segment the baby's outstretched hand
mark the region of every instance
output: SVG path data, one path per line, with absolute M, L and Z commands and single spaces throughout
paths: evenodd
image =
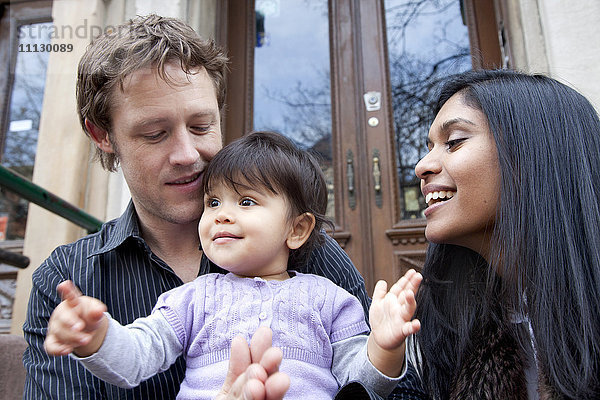
M 107 307 L 98 300 L 91 297 L 83 296 L 71 281 L 65 281 L 57 286 L 57 290 L 61 296 L 62 302 L 56 307 L 51 316 L 48 325 L 48 329 L 44 345 L 46 352 L 51 355 L 60 356 L 74 352 L 79 356 L 85 357 L 95 353 L 103 342 L 108 326 L 108 320 L 103 314 Z
M 420 321 L 412 318 L 416 308 L 415 295 L 423 278 L 421 274 L 411 269 L 388 290 L 386 281 L 378 281 L 374 290 L 372 302 L 369 312 L 369 319 L 372 330 L 370 335 L 368 348 L 369 358 L 375 367 L 388 376 L 399 376 L 398 364 L 401 370 L 404 353 L 404 342 L 407 336 L 420 331 Z

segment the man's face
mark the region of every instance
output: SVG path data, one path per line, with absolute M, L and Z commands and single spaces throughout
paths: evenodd
M 132 73 L 124 82 L 123 93 L 116 87 L 112 101 L 112 129 L 109 146 L 117 155 L 138 214 L 144 224 L 160 225 L 166 222 L 174 224 L 196 223 L 201 216 L 203 200 L 201 188 L 203 170 L 222 146 L 219 110 L 214 86 L 205 69 L 198 70 L 196 74 L 186 75 L 177 64 L 169 64 L 165 66 L 165 73 L 176 83 L 170 85 L 159 77 L 155 69 L 145 68 Z

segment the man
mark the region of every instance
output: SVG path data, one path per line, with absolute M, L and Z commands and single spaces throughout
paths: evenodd
M 208 272 L 220 272 L 200 253 L 197 226 L 202 210 L 201 176 L 205 167 L 222 145 L 220 114 L 225 98 L 224 78 L 227 58 L 214 44 L 201 40 L 190 27 L 175 19 L 150 16 L 138 18 L 95 40 L 80 61 L 77 80 L 77 104 L 82 127 L 97 147 L 97 156 L 105 169 L 113 171 L 120 165 L 133 199 L 122 216 L 105 224 L 100 232 L 56 249 L 33 274 L 33 285 L 24 330 L 29 346 L 23 358 L 28 373 L 24 398 L 83 399 L 117 398 L 140 399 L 166 399 L 175 397 L 184 374 L 185 362 L 182 357 L 168 370 L 129 390 L 106 384 L 93 376 L 68 357 L 49 357 L 42 348 L 50 315 L 60 300 L 55 287 L 68 278 L 86 295 L 97 298 L 106 304 L 110 315 L 124 325 L 150 313 L 160 294 Z M 259 331 L 249 346 L 239 341 L 233 343 L 229 375 L 223 387 L 221 399 L 239 397 L 277 399 L 284 395 L 286 380 L 276 370 L 282 356 L 270 347 L 269 332 Z M 344 252 L 328 237 L 324 246 L 312 255 L 308 270 L 327 277 L 358 297 L 367 311 L 368 300 L 362 279 Z

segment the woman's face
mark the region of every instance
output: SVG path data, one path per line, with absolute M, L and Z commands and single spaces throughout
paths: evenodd
M 481 111 L 466 104 L 463 95 L 459 92 L 450 98 L 441 109 L 430 128 L 428 140 L 429 153 L 419 161 L 415 169 L 416 174 L 421 180 L 421 189 L 428 205 L 425 213 L 427 224 L 425 233 L 428 240 L 435 243 L 446 243 L 468 247 L 488 259 L 489 253 L 489 246 L 499 200 L 500 176 L 498 157 L 495 142 L 489 128 L 486 116 Z

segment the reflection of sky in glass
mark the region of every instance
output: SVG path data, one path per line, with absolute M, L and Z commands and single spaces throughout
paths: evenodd
M 456 53 L 456 50 L 468 45 L 468 34 L 466 26 L 462 22 L 460 11 L 460 5 L 458 0 L 431 0 L 427 1 L 385 0 L 389 52 L 396 55 L 407 53 L 415 55 L 424 62 L 434 63 L 444 57 Z
M 334 193 L 331 142 L 331 111 L 328 0 L 256 0 L 257 27 L 264 27 L 264 34 L 257 29 L 258 45 L 255 49 L 254 76 L 254 130 L 272 130 L 282 133 L 302 147 L 311 149 L 317 156 L 326 178 L 328 189 L 328 205 L 326 215 L 334 220 Z
M 418 180 L 414 174 L 414 167 L 418 161 L 427 151 L 425 144 L 429 126 L 433 118 L 432 103 L 435 91 L 440 81 L 450 74 L 472 69 L 467 28 L 462 22 L 459 0 L 385 0 L 385 7 L 390 68 L 390 78 L 397 157 L 398 174 L 400 186 L 400 205 L 405 218 L 418 217 L 425 204 L 418 190 Z
M 17 52 L 17 59 L 15 69 L 15 78 L 12 90 L 10 106 L 9 123 L 17 121 L 31 121 L 31 129 L 23 130 L 17 129 L 7 132 L 2 164 L 17 169 L 22 173 L 28 175 L 32 172 L 35 156 L 46 73 L 49 52 Z M 50 44 L 50 29 L 30 29 L 26 26 L 19 31 L 19 44 L 24 45 L 22 49 L 27 50 L 27 44 L 32 45 L 28 48 L 33 49 L 35 44 L 40 50 L 40 44 Z M 44 25 L 51 26 L 51 22 L 39 24 L 33 26 Z M 13 124 L 14 128 L 19 124 Z M 39 32 L 44 32 L 41 36 Z
M 11 94 L 7 132 L 2 157 L 2 164 L 27 178 L 32 179 L 38 135 L 40 117 L 42 106 L 47 65 L 49 52 L 33 52 L 35 44 L 40 51 L 40 45 L 50 43 L 50 30 L 51 22 L 21 26 L 18 36 L 20 40 L 15 50 L 19 50 L 19 44 L 23 45 L 23 52 L 17 52 L 14 81 Z M 0 214 L 5 214 L 8 218 L 8 224 L 6 234 L 6 240 L 24 239 L 27 216 L 28 202 L 15 193 L 8 191 L 0 191 Z M 26 52 L 29 43 L 31 52 Z
M 276 130 L 286 135 L 305 147 L 311 147 L 324 138 L 329 138 L 331 134 L 330 99 L 329 36 L 327 6 L 327 0 L 287 0 L 283 1 L 267 0 L 258 0 L 256 3 L 257 15 L 264 15 L 265 44 L 255 48 L 254 83 L 254 130 Z

